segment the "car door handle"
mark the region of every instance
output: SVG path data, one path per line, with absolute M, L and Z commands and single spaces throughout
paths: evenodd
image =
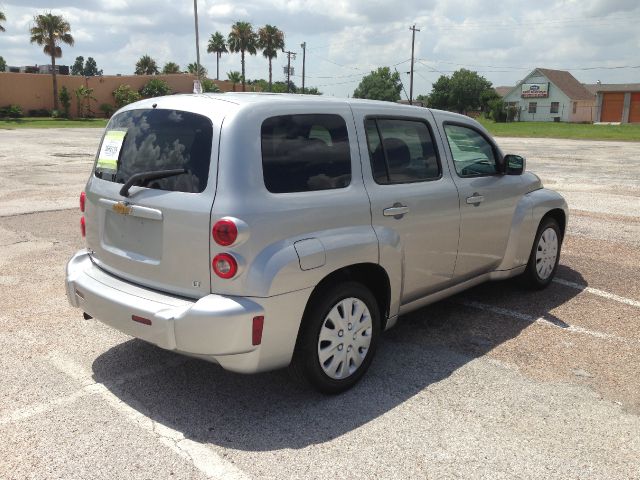
M 402 205 L 395 205 L 395 206 L 387 208 L 383 210 L 383 215 L 386 216 L 401 216 L 407 214 L 409 211 L 409 207 Z
M 466 198 L 466 203 L 468 204 L 472 204 L 477 205 L 484 201 L 484 196 L 475 193 L 471 196 Z

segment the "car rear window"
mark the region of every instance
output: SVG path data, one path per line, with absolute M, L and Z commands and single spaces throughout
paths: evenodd
M 272 193 L 304 192 L 343 188 L 351 183 L 351 162 L 347 129 L 345 121 L 341 116 L 332 114 L 301 114 L 270 117 L 263 122 L 261 132 L 263 171 L 265 187 Z
M 161 190 L 200 193 L 206 188 L 209 171 L 212 144 L 213 130 L 211 121 L 202 115 L 176 110 L 154 109 L 150 110 L 133 110 L 120 113 L 110 121 L 104 136 L 95 169 L 95 176 L 101 179 L 123 184 L 134 174 L 176 169 L 186 169 L 186 173 L 166 178 L 152 180 L 142 186 Z

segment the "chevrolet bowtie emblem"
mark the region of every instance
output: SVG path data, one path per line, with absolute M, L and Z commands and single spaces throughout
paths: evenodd
M 131 213 L 132 207 L 126 203 L 122 202 L 118 202 L 113 205 L 112 208 L 114 212 L 124 215 L 128 215 Z

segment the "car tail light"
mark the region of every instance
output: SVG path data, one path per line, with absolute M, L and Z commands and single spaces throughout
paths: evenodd
M 233 244 L 237 239 L 238 235 L 238 229 L 236 225 L 232 220 L 227 219 L 223 219 L 216 222 L 213 227 L 212 231 L 212 235 L 214 240 L 218 245 L 225 246 L 229 246 Z
M 263 330 L 264 322 L 264 316 L 257 316 L 253 318 L 252 331 L 252 345 L 256 346 L 261 344 Z
M 85 209 L 86 193 L 83 190 L 80 195 L 80 199 L 79 201 L 81 213 L 85 211 Z
M 81 233 L 83 238 L 86 237 L 86 229 L 85 218 L 83 215 L 80 220 Z
M 235 276 L 237 272 L 238 268 L 237 262 L 233 256 L 226 253 L 222 253 L 217 255 L 213 258 L 212 265 L 214 272 L 220 277 L 224 279 L 229 279 Z

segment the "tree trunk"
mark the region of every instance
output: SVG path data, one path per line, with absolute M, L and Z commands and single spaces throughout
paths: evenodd
M 272 90 L 272 60 L 273 59 L 269 58 L 269 92 L 273 91 Z
M 241 52 L 241 61 L 242 79 L 241 77 L 242 85 L 242 91 L 245 92 L 245 52 L 243 49 Z
M 220 52 L 216 52 L 216 80 L 219 80 L 219 61 L 221 53 Z
M 58 99 L 58 95 L 57 80 L 55 58 L 55 46 L 53 46 L 51 58 L 52 62 L 52 72 L 53 90 L 54 110 L 58 110 L 59 106 Z

